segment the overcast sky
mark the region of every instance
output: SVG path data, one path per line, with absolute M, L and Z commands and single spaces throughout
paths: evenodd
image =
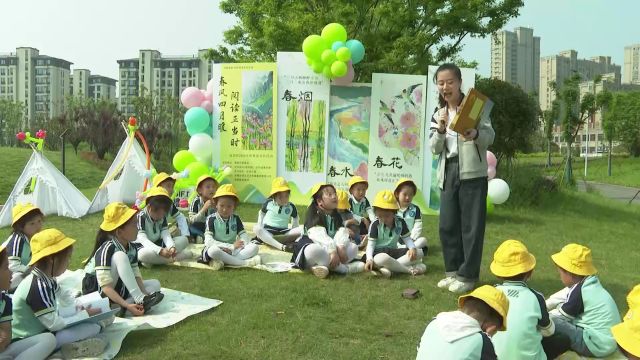
M 1 8 L 3 15 L 0 25 L 0 53 L 14 52 L 16 47 L 27 46 L 38 48 L 42 54 L 62 58 L 74 63 L 73 68 L 88 68 L 94 74 L 118 78 L 117 59 L 137 57 L 139 49 L 147 48 L 159 50 L 163 55 L 191 55 L 201 48 L 209 48 L 222 42 L 222 32 L 234 23 L 234 18 L 221 13 L 218 7 L 219 0 L 191 0 L 185 1 L 151 0 L 3 0 Z M 624 46 L 640 42 L 640 0 L 525 0 L 525 5 L 520 11 L 520 16 L 510 21 L 505 28 L 511 30 L 518 26 L 534 27 L 534 36 L 541 36 L 541 56 L 552 55 L 567 49 L 577 49 L 579 59 L 599 55 L 612 56 L 614 62 L 622 66 Z M 490 40 L 467 38 L 461 56 L 466 60 L 476 60 L 480 63 L 479 72 L 488 77 L 490 62 Z

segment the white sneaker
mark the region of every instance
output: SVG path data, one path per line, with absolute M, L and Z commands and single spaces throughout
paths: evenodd
M 421 263 L 414 265 L 411 269 L 411 274 L 415 276 L 416 275 L 423 275 L 426 271 L 426 265 L 422 263 Z
M 329 273 L 329 271 L 327 267 L 326 266 L 322 266 L 319 265 L 311 267 L 311 272 L 317 277 L 321 279 L 323 279 L 327 277 Z
M 456 279 L 452 276 L 448 277 L 446 277 L 438 282 L 437 285 L 438 288 L 443 289 L 448 289 L 450 286 L 455 280 Z
M 454 282 L 449 286 L 448 290 L 453 293 L 458 294 L 468 293 L 468 292 L 472 291 L 475 287 L 475 283 L 473 282 L 464 282 L 456 280 L 454 280 Z
M 392 272 L 388 269 L 383 267 L 378 270 L 381 276 L 387 279 L 391 278 Z
M 246 267 L 253 267 L 261 264 L 261 259 L 259 255 L 257 255 L 247 260 L 246 261 Z
M 107 344 L 103 339 L 95 337 L 67 344 L 62 345 L 61 351 L 65 359 L 70 359 L 92 357 L 96 357 L 103 353 L 106 348 Z
M 194 256 L 191 250 L 187 249 L 184 249 L 184 250 L 176 255 L 175 260 L 175 261 L 179 261 L 190 260 L 194 258 Z
M 214 259 L 208 262 L 209 267 L 211 267 L 211 270 L 217 271 L 222 269 L 226 265 L 220 260 Z
M 355 262 L 354 262 L 347 264 L 348 270 L 348 274 L 351 274 L 360 273 L 364 271 L 364 267 L 365 265 L 363 262 L 359 261 Z

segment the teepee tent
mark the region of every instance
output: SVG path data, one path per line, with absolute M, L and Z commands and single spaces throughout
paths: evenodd
M 110 202 L 122 202 L 130 204 L 135 203 L 137 191 L 141 191 L 146 177 L 151 173 L 146 168 L 146 155 L 136 139 L 129 135 L 122 145 L 109 169 L 86 214 L 94 213 L 103 210 Z
M 54 214 L 67 217 L 76 218 L 84 216 L 89 206 L 89 200 L 39 151 L 34 150 L 32 155 L 15 185 L 0 213 L 0 227 L 11 225 L 12 215 L 12 208 L 19 203 L 34 203 L 45 215 Z M 34 186 L 31 185 L 34 180 Z

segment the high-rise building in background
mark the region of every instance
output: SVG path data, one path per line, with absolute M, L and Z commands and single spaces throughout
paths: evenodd
M 42 116 L 46 119 L 56 116 L 64 111 L 66 101 L 68 96 L 82 93 L 86 97 L 90 92 L 89 84 L 91 77 L 89 70 L 79 69 L 73 71 L 79 75 L 74 76 L 72 84 L 71 68 L 72 62 L 62 59 L 40 54 L 38 49 L 27 47 L 20 47 L 14 52 L 0 55 L 0 99 L 23 103 L 26 123 L 24 127 L 28 128 L 37 116 Z M 115 98 L 115 79 L 109 79 L 109 97 Z M 100 80 L 101 85 L 107 80 Z
M 90 71 L 86 69 L 74 69 L 70 79 L 71 79 L 70 83 L 71 85 L 70 94 L 74 96 L 82 96 L 90 98 L 96 101 L 105 100 L 112 102 L 117 102 L 116 93 L 116 86 L 117 80 L 99 75 L 91 75 Z
M 502 30 L 493 35 L 491 49 L 491 77 L 519 86 L 527 93 L 538 93 L 539 89 L 540 53 L 540 38 L 533 35 L 533 29 L 524 27 L 517 27 L 513 32 Z
M 623 72 L 622 83 L 627 84 L 633 84 L 640 85 L 640 44 L 635 44 L 624 47 L 624 55 Z
M 549 84 L 553 81 L 560 88 L 564 81 L 569 78 L 575 73 L 579 74 L 583 80 L 588 81 L 593 80 L 596 75 L 600 75 L 611 74 L 607 76 L 615 86 L 620 86 L 621 80 L 621 67 L 611 62 L 611 56 L 599 56 L 588 59 L 577 59 L 577 51 L 573 50 L 568 50 L 555 55 L 540 58 L 540 85 L 539 98 L 540 106 L 543 111 L 549 109 L 556 96 Z
M 119 100 L 120 110 L 126 115 L 132 114 L 134 110 L 132 102 L 133 98 L 140 95 L 143 91 L 161 96 L 166 95 L 178 98 L 184 88 L 192 86 L 204 89 L 212 75 L 212 63 L 204 58 L 208 50 L 199 50 L 197 55 L 187 56 L 163 56 L 158 50 L 140 50 L 138 58 L 117 60 L 119 67 L 120 89 Z

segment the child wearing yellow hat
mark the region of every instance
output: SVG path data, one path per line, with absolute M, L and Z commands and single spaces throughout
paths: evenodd
M 239 216 L 234 213 L 239 201 L 236 189 L 231 183 L 220 186 L 213 197 L 216 212 L 206 218 L 205 243 L 205 247 L 202 252 L 199 262 L 208 264 L 216 270 L 220 269 L 226 265 L 237 266 L 252 267 L 260 264 L 260 258 L 258 255 L 259 248 L 256 244 L 252 243 Z
M 543 337 L 551 337 L 554 333 L 555 327 L 546 307 L 544 295 L 530 288 L 527 283 L 533 272 L 536 265 L 536 258 L 531 254 L 523 243 L 517 240 L 506 240 L 496 250 L 490 268 L 493 274 L 503 280 L 503 284 L 496 286 L 506 294 L 509 300 L 510 310 L 507 317 L 509 326 L 508 330 L 497 334 L 492 338 L 498 358 L 503 359 L 524 359 L 538 360 L 554 359 L 562 353 L 546 353 L 543 344 Z M 569 340 L 566 336 L 561 338 L 552 340 L 552 347 L 560 341 L 566 346 Z
M 11 297 L 7 294 L 11 280 L 11 272 L 8 267 L 7 251 L 4 246 L 0 246 L 0 358 L 4 358 L 28 360 L 34 359 L 39 360 L 46 359 L 54 350 L 56 346 L 56 340 L 54 334 L 47 332 L 36 335 L 20 340 L 12 342 L 12 329 L 13 307 Z
M 31 259 L 31 254 L 30 239 L 33 235 L 41 230 L 44 219 L 44 216 L 40 209 L 29 203 L 17 203 L 12 210 L 12 227 L 13 231 L 4 244 L 7 250 L 9 269 L 12 273 L 12 277 L 10 290 L 14 291 L 25 276 L 25 274 L 28 270 L 28 264 Z
M 368 236 L 368 242 L 364 258 L 366 271 L 372 271 L 376 267 L 384 277 L 390 277 L 392 273 L 404 273 L 416 275 L 424 274 L 426 270 L 426 265 L 422 263 L 423 254 L 421 249 L 416 249 L 410 232 L 404 219 L 397 215 L 398 205 L 393 193 L 389 190 L 381 190 L 375 197 L 373 206 L 377 219 L 371 224 Z M 399 240 L 406 245 L 405 249 L 398 247 Z
M 338 201 L 336 190 L 333 185 L 326 183 L 316 183 L 311 190 L 312 200 L 306 212 L 303 234 L 301 238 L 294 243 L 293 255 L 291 260 L 298 268 L 310 271 L 319 278 L 326 278 L 331 271 L 341 274 L 345 274 L 363 272 L 364 266 L 360 261 L 353 261 L 357 255 L 357 246 L 350 241 L 348 231 L 344 226 L 341 218 L 337 211 Z
M 428 325 L 421 339 L 418 349 L 417 360 L 437 359 L 456 360 L 479 359 L 497 359 L 496 354 L 490 337 L 495 335 L 499 331 L 505 331 L 510 323 L 507 319 L 510 304 L 508 299 L 502 291 L 489 285 L 485 285 L 476 289 L 470 294 L 460 297 L 458 301 L 458 311 L 439 313 Z M 507 358 L 510 360 L 519 358 Z
M 422 226 L 421 211 L 419 207 L 412 202 L 417 192 L 417 186 L 413 180 L 406 178 L 401 178 L 396 184 L 394 194 L 399 206 L 398 215 L 404 219 L 411 232 L 411 236 L 414 241 L 415 247 L 423 250 L 425 257 L 428 249 L 427 240 L 422 234 Z
M 181 236 L 190 237 L 189 225 L 185 216 L 178 209 L 175 203 L 172 200 L 172 204 L 168 214 L 169 220 L 173 219 L 178 228 Z M 153 187 L 160 187 L 164 188 L 171 197 L 173 196 L 176 179 L 164 172 L 162 172 L 153 177 Z
M 366 192 L 368 188 L 368 182 L 362 176 L 353 176 L 348 183 L 349 191 L 350 195 L 349 200 L 351 206 L 351 210 L 356 220 L 360 222 L 360 234 L 364 235 L 368 234 L 368 230 L 372 221 L 375 220 L 375 215 L 370 203 L 366 196 Z
M 191 235 L 197 237 L 197 236 L 204 237 L 206 218 L 215 212 L 215 207 L 213 203 L 213 198 L 219 186 L 219 184 L 212 176 L 204 174 L 198 178 L 196 184 L 196 189 L 198 196 L 194 198 L 189 208 L 189 213 L 190 231 Z
M 557 268 L 563 285 L 569 289 L 567 299 L 550 313 L 555 324 L 556 332 L 567 335 L 571 339 L 570 349 L 582 356 L 593 357 L 605 357 L 613 353 L 617 347 L 610 328 L 621 321 L 617 305 L 611 296 L 601 284 L 597 275 L 597 271 L 593 264 L 591 250 L 584 246 L 572 243 L 563 247 L 561 251 L 551 257 Z
M 297 209 L 295 205 L 289 201 L 290 193 L 290 188 L 286 180 L 281 177 L 277 177 L 272 182 L 272 187 L 269 197 L 263 204 L 261 209 L 258 214 L 258 219 L 257 223 L 254 227 L 254 232 L 259 240 L 279 250 L 293 252 L 293 242 L 301 236 L 302 232 L 299 222 L 299 218 Z M 275 239 L 273 235 L 279 235 L 280 241 Z M 291 228 L 288 226 L 291 221 Z
M 100 338 L 96 337 L 101 331 L 101 325 L 93 323 L 82 323 L 68 327 L 64 319 L 59 312 L 58 304 L 64 305 L 74 305 L 74 298 L 67 298 L 65 293 L 56 282 L 55 278 L 65 272 L 69 264 L 75 240 L 68 237 L 57 229 L 46 229 L 34 235 L 31 240 L 32 258 L 30 262 L 31 272 L 19 285 L 13 297 L 13 323 L 12 336 L 14 340 L 26 338 L 46 332 L 54 332 L 56 340 L 57 347 L 62 347 L 63 354 L 68 358 L 97 356 L 103 352 L 106 346 L 106 342 Z M 89 308 L 84 310 L 90 315 L 98 314 L 101 310 Z
M 360 235 L 360 226 L 359 221 L 355 220 L 354 215 L 351 209 L 349 201 L 349 193 L 343 190 L 340 189 L 336 190 L 338 202 L 337 211 L 342 219 L 344 227 L 348 228 L 350 239 L 361 249 L 366 246 L 366 235 Z
M 135 243 L 138 248 L 138 257 L 142 263 L 152 265 L 161 265 L 192 258 L 192 253 L 186 249 L 188 242 L 187 238 L 182 236 L 173 238 L 168 228 L 167 215 L 173 202 L 165 189 L 161 187 L 154 187 L 149 192 L 146 199 L 147 205 L 144 209 L 137 214 L 137 219 L 138 235 Z
M 626 357 L 631 360 L 640 360 L 640 316 L 635 316 L 627 318 L 621 323 L 613 326 L 611 330 L 614 338 L 616 341 L 619 348 Z
M 111 303 L 117 304 L 135 316 L 143 315 L 163 299 L 163 294 L 159 292 L 161 288 L 159 280 L 143 280 L 138 265 L 138 255 L 137 248 L 131 243 L 137 239 L 137 211 L 121 203 L 110 203 L 105 209 L 102 222 L 96 236 L 96 241 L 89 260 L 85 268 L 85 276 L 82 283 L 82 292 L 86 294 L 98 291 L 102 297 L 108 297 Z

